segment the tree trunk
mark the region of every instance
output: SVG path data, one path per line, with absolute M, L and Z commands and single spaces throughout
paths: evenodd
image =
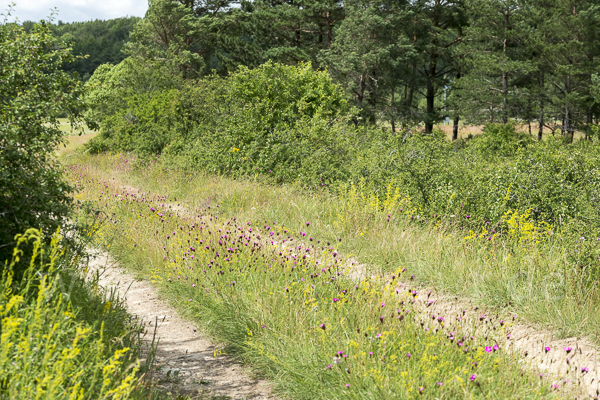
M 538 141 L 542 141 L 544 122 L 544 74 L 542 73 L 540 77 L 540 89 L 541 87 L 540 96 L 540 111 L 539 118 L 538 137 Z
M 456 141 L 458 138 L 458 133 L 459 127 L 458 129 L 459 121 L 459 116 L 457 113 L 454 118 L 453 124 L 453 128 L 452 141 Z M 456 78 L 458 81 L 461 77 L 461 75 L 460 71 L 458 71 L 456 77 Z
M 329 11 L 328 10 L 326 14 L 327 30 L 327 40 L 326 45 L 327 43 L 327 48 L 329 48 L 331 44 L 332 40 L 332 29 L 331 16 L 331 12 Z
M 568 101 L 568 97 L 565 106 L 565 111 L 563 125 L 563 134 L 565 135 L 565 139 L 567 143 L 573 143 L 573 136 L 572 125 L 569 100 Z M 570 93 L 570 76 L 567 76 L 566 84 L 565 86 L 567 97 Z
M 365 75 L 361 75 L 360 78 L 359 86 L 358 91 L 356 94 L 357 104 L 358 109 L 362 108 L 362 104 L 364 99 L 364 94 L 366 87 L 366 79 Z
M 505 124 L 508 122 L 507 107 L 507 97 L 508 85 L 506 60 L 507 46 L 507 38 L 505 37 L 503 41 L 503 60 L 502 83 L 503 102 L 502 117 L 502 123 Z M 509 20 L 509 12 L 508 7 L 505 11 L 505 32 L 509 31 L 508 30 Z
M 391 125 L 392 133 L 395 134 L 396 128 L 395 128 L 394 109 L 394 87 L 392 84 L 391 98 L 391 102 L 390 106 L 391 112 Z
M 586 138 L 587 140 L 591 140 L 591 129 L 590 127 L 592 123 L 592 107 L 588 107 L 587 111 L 586 122 Z
M 425 130 L 425 134 L 429 134 L 433 132 L 434 112 L 435 90 L 434 86 L 433 81 L 435 77 L 436 69 L 436 62 L 434 58 L 430 63 L 428 78 L 427 82 L 426 103 L 426 111 Z
M 459 123 L 459 115 L 455 116 L 453 123 L 453 130 L 452 141 L 456 141 L 458 139 Z

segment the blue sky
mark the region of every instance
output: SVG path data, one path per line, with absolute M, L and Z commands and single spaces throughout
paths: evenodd
M 12 3 L 16 3 L 9 20 L 14 21 L 17 17 L 19 21 L 32 20 L 36 21 L 47 18 L 50 14 L 52 9 L 56 7 L 58 11 L 55 17 L 55 22 L 59 20 L 66 22 L 83 21 L 99 19 L 109 19 L 128 16 L 138 16 L 143 17 L 147 9 L 148 5 L 147 0 L 0 0 L 0 13 L 5 15 L 7 9 Z

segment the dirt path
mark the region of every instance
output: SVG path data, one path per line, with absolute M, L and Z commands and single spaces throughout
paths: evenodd
M 147 327 L 144 341 L 151 344 L 155 331 L 158 344 L 156 352 L 157 368 L 152 377 L 155 383 L 175 395 L 189 396 L 193 399 L 203 399 L 226 400 L 249 399 L 262 400 L 273 399 L 269 385 L 263 381 L 251 379 L 246 369 L 229 357 L 220 354 L 219 347 L 209 339 L 201 334 L 195 324 L 180 317 L 175 310 L 159 298 L 153 285 L 143 280 L 138 280 L 114 263 L 105 252 L 95 251 L 94 257 L 90 263 L 91 270 L 100 272 L 100 285 L 107 288 L 115 288 L 121 298 L 124 298 L 129 312 Z

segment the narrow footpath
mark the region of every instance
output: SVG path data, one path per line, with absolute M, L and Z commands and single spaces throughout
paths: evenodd
M 264 381 L 251 379 L 246 368 L 226 355 L 222 355 L 218 345 L 202 334 L 196 325 L 178 315 L 177 311 L 158 298 L 155 286 L 144 280 L 138 280 L 116 264 L 106 253 L 96 250 L 90 264 L 90 270 L 100 272 L 100 285 L 108 290 L 114 288 L 125 302 L 129 313 L 146 327 L 143 340 L 149 347 L 154 339 L 158 341 L 156 352 L 156 367 L 151 378 L 157 386 L 166 390 L 176 396 L 187 396 L 192 399 L 221 400 L 229 399 L 234 400 L 248 399 L 261 400 L 275 399 L 268 384 Z

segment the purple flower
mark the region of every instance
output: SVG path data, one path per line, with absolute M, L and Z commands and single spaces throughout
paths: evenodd
M 589 372 L 589 368 L 587 367 L 582 367 L 581 370 L 582 373 L 587 373 Z
M 564 349 L 567 354 L 571 352 L 572 350 L 572 348 L 567 346 L 567 347 L 564 348 Z
M 470 378 L 471 381 L 474 382 L 476 380 L 477 376 L 476 374 L 473 374 Z
M 546 353 L 550 351 L 552 349 L 548 346 L 547 346 L 545 347 L 544 348 L 544 349 Z
M 489 347 L 485 347 L 485 352 L 490 353 L 494 350 L 493 349 L 490 345 Z
M 324 330 L 326 329 L 325 323 L 322 323 L 319 327 Z

